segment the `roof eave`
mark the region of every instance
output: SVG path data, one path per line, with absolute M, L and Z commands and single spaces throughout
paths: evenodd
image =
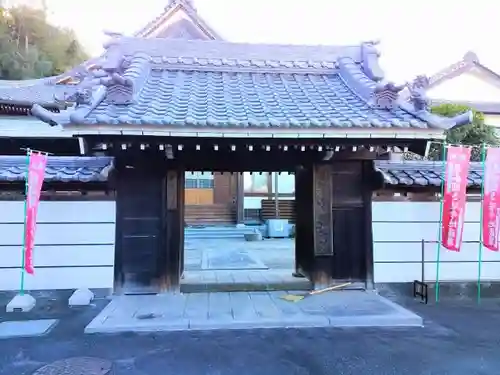
M 436 115 L 427 110 L 418 110 L 409 102 L 404 100 L 400 100 L 398 104 L 401 109 L 427 123 L 431 129 L 438 129 L 444 131 L 470 124 L 473 120 L 473 111 L 469 110 L 464 113 L 458 115 L 450 118 Z

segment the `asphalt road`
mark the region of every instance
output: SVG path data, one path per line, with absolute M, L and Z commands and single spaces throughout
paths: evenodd
M 94 309 L 68 312 L 55 309 L 42 312 L 61 318 L 60 324 L 47 337 L 0 340 L 0 374 L 11 375 L 31 374 L 44 365 L 66 358 L 87 356 L 106 359 L 112 362 L 112 375 L 248 375 L 310 375 L 336 374 L 377 375 L 381 374 L 410 375 L 430 374 L 451 375 L 500 374 L 500 301 L 490 300 L 479 306 L 473 301 L 443 301 L 438 306 L 432 305 L 426 306 L 411 302 L 407 305 L 426 319 L 426 328 L 398 329 L 308 329 L 193 332 L 184 332 L 157 334 L 83 335 L 83 328 L 102 306 L 104 302 Z M 77 372 L 68 372 L 64 375 L 73 375 Z

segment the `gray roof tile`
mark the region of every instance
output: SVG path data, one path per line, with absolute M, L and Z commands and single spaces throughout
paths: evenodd
M 0 103 L 4 104 L 23 105 L 28 105 L 30 106 L 36 103 L 43 106 L 56 106 L 56 97 L 63 97 L 66 92 L 72 88 L 67 85 L 55 85 L 43 80 L 29 80 L 33 81 L 28 84 L 21 82 L 17 84 L 0 84 Z
M 386 185 L 402 187 L 409 186 L 407 187 L 421 186 L 419 187 L 430 186 L 438 187 L 441 185 L 444 173 L 443 162 L 421 161 L 407 161 L 403 162 L 387 161 L 376 161 L 376 167 L 384 173 Z M 476 162 L 472 162 L 470 167 L 468 179 L 468 187 L 480 188 L 482 182 L 482 170 L 481 163 Z
M 134 103 L 128 106 L 109 104 L 105 101 L 101 102 L 85 120 L 86 123 L 105 124 L 139 124 L 242 127 L 330 127 L 385 128 L 396 126 L 403 128 L 419 128 L 426 127 L 425 122 L 416 120 L 413 116 L 400 109 L 392 111 L 373 108 L 347 86 L 338 74 L 303 74 L 224 72 L 210 72 L 169 70 L 151 71 Z
M 52 182 L 95 182 L 106 181 L 108 177 L 108 173 L 114 163 L 112 157 L 65 157 L 49 156 L 45 176 L 45 181 Z M 6 182 L 11 181 L 24 181 L 26 173 L 26 156 L 0 156 L 0 181 Z
M 108 44 L 102 69 L 109 77 L 100 80 L 102 90 L 94 90 L 94 99 L 58 115 L 50 114 L 35 106 L 33 113 L 44 121 L 53 124 L 88 124 L 139 125 L 236 127 L 297 127 L 416 128 L 448 129 L 468 119 L 468 115 L 459 120 L 443 118 L 424 111 L 418 111 L 410 104 L 397 101 L 399 87 L 377 84 L 384 76 L 378 64 L 378 52 L 372 42 L 354 46 L 314 46 L 232 43 L 215 40 L 211 41 L 164 39 L 142 39 L 119 36 Z M 382 102 L 374 101 L 375 95 L 381 95 Z

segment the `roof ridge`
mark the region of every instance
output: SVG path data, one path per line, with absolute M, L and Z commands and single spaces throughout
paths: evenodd
M 468 50 L 460 60 L 445 67 L 429 77 L 429 85 L 428 89 L 436 86 L 445 81 L 447 81 L 456 77 L 471 70 L 476 67 L 487 72 L 500 80 L 500 73 L 497 72 L 491 69 L 480 62 L 479 58 L 475 52 Z

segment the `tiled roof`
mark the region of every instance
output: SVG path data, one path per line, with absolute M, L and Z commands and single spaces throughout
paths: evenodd
M 208 72 L 161 70 L 150 73 L 134 103 L 128 106 L 118 106 L 101 102 L 85 120 L 86 123 L 105 124 L 136 124 L 204 126 L 249 127 L 328 127 L 386 128 L 393 126 L 404 128 L 423 128 L 427 125 L 401 109 L 390 111 L 373 108 L 351 90 L 338 74 L 286 74 L 278 73 Z
M 70 77 L 84 76 L 88 73 L 87 69 L 98 61 L 98 58 L 93 58 L 76 66 L 72 69 L 62 74 L 55 76 L 37 79 L 19 80 L 7 81 L 9 80 L 0 80 L 0 104 L 4 104 L 24 106 L 31 106 L 36 103 L 42 106 L 59 108 L 63 106 L 58 101 L 71 94 L 77 89 L 76 85 L 57 83 Z
M 449 129 L 470 116 L 459 120 L 444 118 L 414 108 L 411 103 L 397 101 L 397 86 L 382 84 L 385 97 L 392 105 L 380 105 L 377 95 L 383 75 L 378 63 L 378 52 L 372 42 L 354 46 L 315 46 L 251 44 L 214 41 L 147 39 L 121 37 L 108 44 L 106 59 L 103 63 L 103 70 L 108 76 L 89 102 L 57 115 L 51 114 L 35 106 L 33 113 L 41 119 L 51 124 L 152 125 L 197 127 L 204 126 L 227 128 L 249 127 L 298 128 L 318 127 L 329 128 L 426 128 Z
M 376 161 L 377 168 L 383 172 L 385 179 L 387 185 L 403 187 L 420 186 L 431 186 L 440 187 L 444 173 L 443 162 L 421 161 L 407 161 L 403 162 L 387 161 Z M 469 171 L 468 182 L 468 186 L 477 188 L 481 186 L 482 182 L 482 172 L 481 163 L 472 162 Z
M 113 160 L 111 157 L 65 157 L 49 156 L 45 176 L 45 181 L 62 182 L 95 182 L 106 181 L 108 177 L 108 173 L 112 166 Z M 26 156 L 0 156 L 0 181 L 6 182 L 11 181 L 24 181 L 26 173 Z
M 55 97 L 63 97 L 68 88 L 66 85 L 58 85 L 48 84 L 44 81 L 39 81 L 33 80 L 30 84 L 20 83 L 17 85 L 13 84 L 9 85 L 5 84 L 0 84 L 0 103 L 18 105 L 28 105 L 30 106 L 36 103 L 43 106 L 55 106 Z

